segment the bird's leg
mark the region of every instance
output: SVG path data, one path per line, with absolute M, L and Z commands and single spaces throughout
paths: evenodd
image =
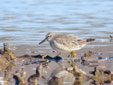
M 73 60 L 71 59 L 66 61 L 68 62 L 68 64 L 72 67 L 74 68 L 76 66 Z
M 71 58 L 71 60 L 77 56 L 75 52 L 76 51 L 72 51 L 65 59 L 65 60 L 69 60 L 67 59 L 71 56 L 70 60 Z
M 69 54 L 71 55 L 71 59 L 76 57 L 77 56 L 75 52 L 76 51 L 73 51 Z
M 68 59 L 70 56 L 70 54 L 64 59 L 68 61 Z

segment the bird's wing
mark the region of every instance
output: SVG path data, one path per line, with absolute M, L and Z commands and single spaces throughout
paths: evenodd
M 60 43 L 60 44 L 65 46 L 69 48 L 70 47 L 77 47 L 81 44 L 84 44 L 82 43 L 86 41 L 81 39 L 80 38 L 75 36 L 71 34 L 62 34 L 60 35 L 59 35 L 54 38 L 55 42 Z

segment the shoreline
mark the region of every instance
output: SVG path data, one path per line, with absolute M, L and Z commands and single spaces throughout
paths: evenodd
M 28 54 L 30 55 L 35 54 L 46 54 L 47 53 L 49 55 L 54 55 L 58 53 L 59 52 L 51 52 L 54 51 L 50 46 L 49 48 L 49 44 L 45 49 L 45 46 L 37 46 L 23 45 L 19 45 L 21 46 L 17 46 L 16 48 L 17 49 L 12 51 L 18 56 Z M 103 46 L 89 47 L 86 46 L 81 49 L 76 51 L 75 51 L 79 56 L 80 54 L 85 52 L 89 50 L 90 50 L 104 54 L 103 57 L 105 56 L 109 56 L 107 55 L 112 56 L 113 56 L 113 46 Z M 12 50 L 13 48 L 13 46 L 9 48 Z M 62 53 L 64 55 L 67 53 Z

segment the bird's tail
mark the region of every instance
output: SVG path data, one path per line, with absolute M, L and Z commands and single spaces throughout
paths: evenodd
M 91 43 L 89 42 L 95 41 L 95 39 L 89 38 L 90 39 L 86 39 L 86 42 Z

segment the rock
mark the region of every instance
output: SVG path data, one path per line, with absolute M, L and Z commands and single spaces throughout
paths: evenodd
M 52 76 L 51 74 L 52 79 L 48 82 L 49 85 L 53 85 L 55 84 L 50 84 L 53 82 L 57 82 L 57 84 L 54 85 L 65 85 L 65 84 L 72 85 L 74 83 L 75 79 L 74 75 L 66 70 L 67 69 L 56 69 L 56 71 L 53 71 Z M 59 84 L 59 83 L 60 83 L 61 84 Z

